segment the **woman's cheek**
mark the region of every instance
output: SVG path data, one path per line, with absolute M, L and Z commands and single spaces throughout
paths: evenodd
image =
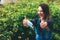
M 40 12 L 38 12 L 38 15 L 40 15 Z

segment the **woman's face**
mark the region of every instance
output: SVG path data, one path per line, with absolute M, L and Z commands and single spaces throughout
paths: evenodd
M 38 9 L 38 14 L 40 18 L 44 18 L 43 8 L 42 10 L 41 6 L 39 6 Z

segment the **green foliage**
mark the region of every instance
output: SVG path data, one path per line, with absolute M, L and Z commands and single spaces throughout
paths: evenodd
M 51 18 L 52 17 L 54 21 L 54 25 L 53 30 L 54 30 L 53 35 L 53 40 L 60 40 L 60 26 L 59 28 L 60 24 L 59 25 L 60 21 L 60 8 L 58 7 L 60 7 L 59 3 L 56 2 L 58 1 L 51 2 L 47 2 L 47 0 L 46 1 L 42 0 L 41 1 L 39 0 L 34 1 L 36 0 L 23 0 L 25 1 L 21 0 L 19 2 L 19 3 L 8 4 L 0 5 L 0 39 L 3 40 L 7 40 L 12 38 L 10 37 L 14 37 L 13 34 L 14 36 L 16 32 L 17 35 L 18 31 L 21 31 L 19 32 L 20 34 L 16 36 L 20 39 L 23 39 L 24 37 L 24 40 L 29 38 L 28 37 L 31 39 L 35 37 L 32 36 L 36 36 L 35 35 L 34 31 L 30 28 L 29 27 L 27 28 L 28 27 L 23 27 L 23 26 L 22 22 L 23 24 L 22 20 L 23 22 L 23 17 L 26 15 L 29 20 L 33 19 L 34 18 L 38 17 L 37 12 L 38 7 L 39 3 L 44 2 L 48 4 L 50 8 L 51 12 L 50 10 L 51 14 Z M 31 35 L 32 38 L 30 38 Z

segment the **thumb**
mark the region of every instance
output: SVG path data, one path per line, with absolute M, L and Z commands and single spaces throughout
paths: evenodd
M 26 16 L 24 16 L 24 19 L 26 19 Z

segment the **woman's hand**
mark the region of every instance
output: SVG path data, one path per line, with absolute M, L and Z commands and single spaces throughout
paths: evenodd
M 46 27 L 47 26 L 47 22 L 42 21 L 40 24 L 40 26 L 42 29 Z
M 24 16 L 23 23 L 24 26 L 27 26 L 27 21 L 26 16 Z
M 46 22 L 42 20 L 40 24 L 40 26 L 42 29 L 46 27 L 47 27 L 47 22 Z

